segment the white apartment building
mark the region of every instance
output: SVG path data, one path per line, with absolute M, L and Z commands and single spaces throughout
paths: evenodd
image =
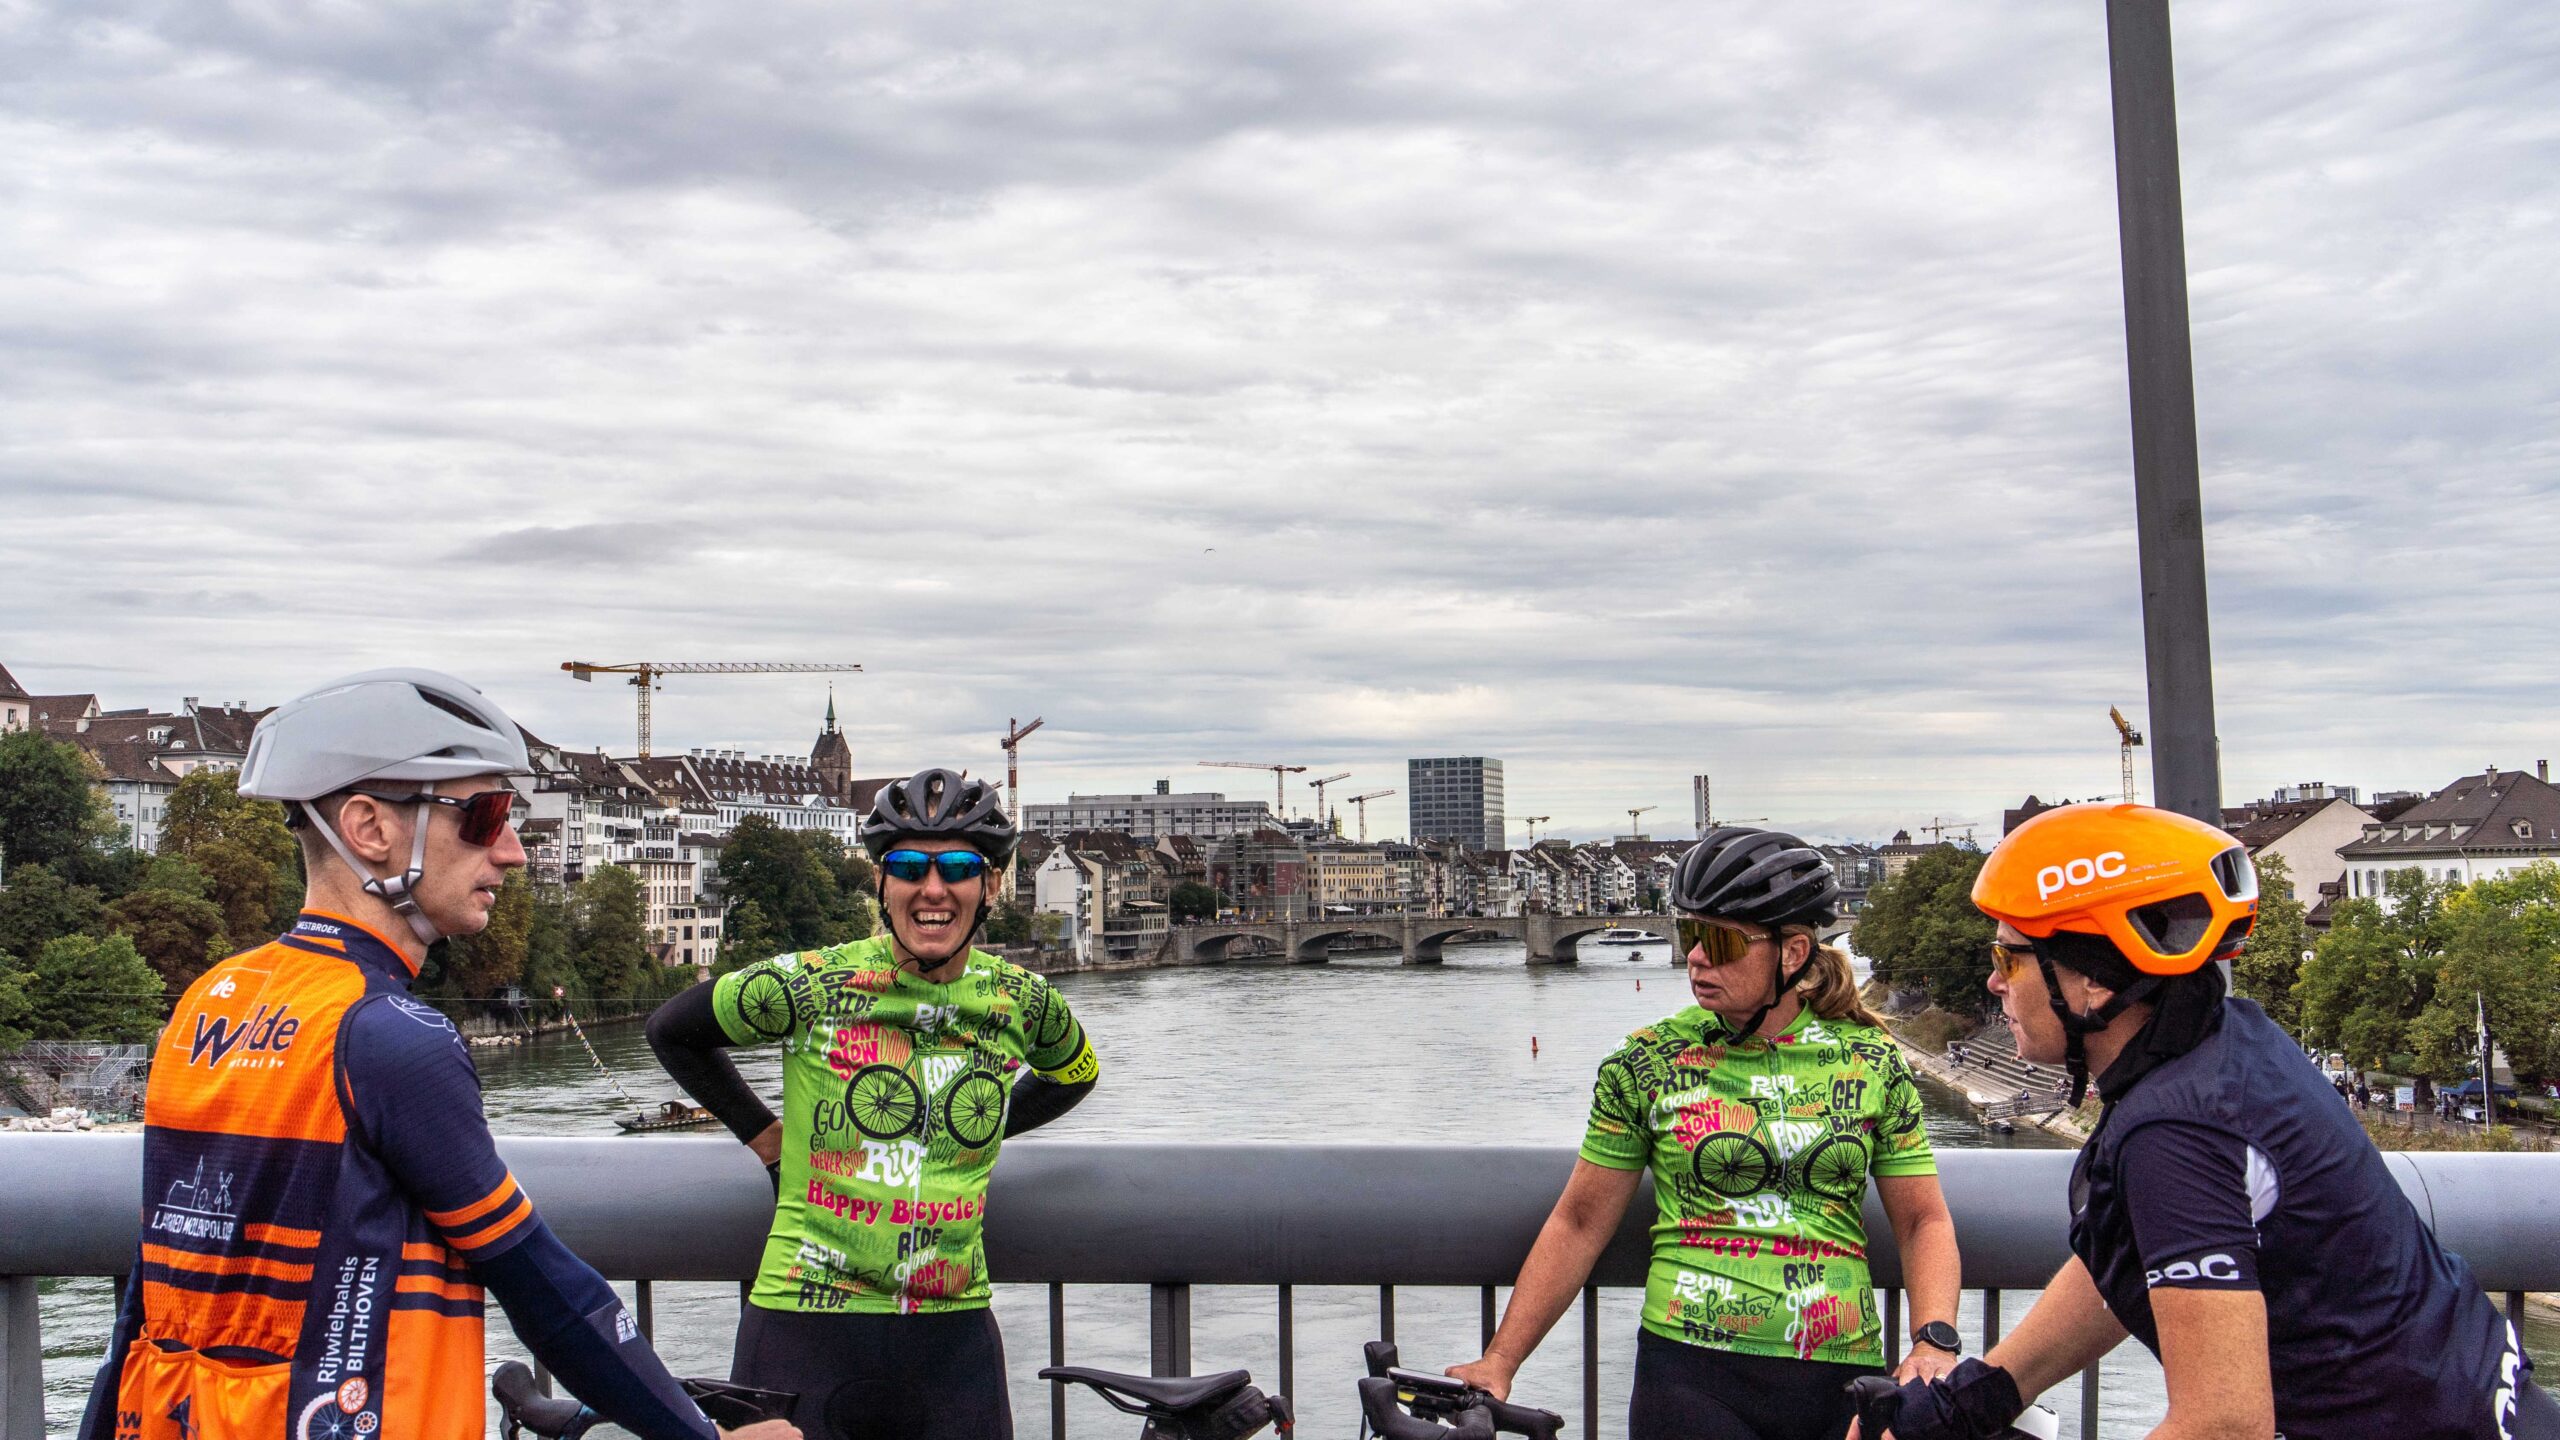
M 1160 782 L 1154 793 L 1071 795 L 1066 802 L 1023 806 L 1022 828 L 1054 836 L 1080 831 L 1113 831 L 1148 841 L 1176 835 L 1215 840 L 1276 827 L 1270 808 L 1258 801 L 1235 801 L 1220 793 L 1203 792 L 1171 793 L 1168 782 Z

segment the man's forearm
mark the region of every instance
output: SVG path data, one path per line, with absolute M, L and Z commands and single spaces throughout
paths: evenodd
M 2022 1398 L 2030 1400 L 2096 1362 L 2124 1340 L 2128 1333 L 2107 1308 L 2080 1260 L 2075 1257 L 2064 1265 L 2020 1324 L 1984 1358 L 2009 1372 Z

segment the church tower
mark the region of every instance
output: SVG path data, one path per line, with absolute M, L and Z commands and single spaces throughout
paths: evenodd
M 831 797 L 849 803 L 852 795 L 853 765 L 849 743 L 839 729 L 831 685 L 823 729 L 813 745 L 810 764 L 822 778 Z

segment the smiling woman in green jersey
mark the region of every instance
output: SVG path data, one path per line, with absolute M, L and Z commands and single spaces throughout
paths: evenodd
M 885 936 L 762 961 L 684 992 L 651 1018 L 649 1040 L 670 1073 L 765 1161 L 777 1184 L 777 1212 L 737 1336 L 732 1380 L 800 1394 L 793 1418 L 812 1440 L 1011 1436 L 1000 1335 L 991 1314 L 981 1235 L 988 1182 L 1003 1140 L 1063 1114 L 1091 1091 L 1099 1065 L 1069 1006 L 1042 977 L 970 948 L 1017 835 L 988 785 L 936 768 L 883 788 L 860 834 L 878 867 Z M 740 1078 L 725 1049 L 772 1042 L 785 1047 L 783 1117 L 778 1121 Z
M 1894 1043 L 1860 1004 L 1845 952 L 1820 944 L 1819 931 L 1835 921 L 1839 886 L 1820 853 L 1782 832 L 1719 828 L 1682 856 L 1671 897 L 1695 1005 L 1634 1034 L 1600 1065 L 1585 1139 L 1574 1172 L 1524 1265 L 1502 1323 L 1480 1360 L 1449 1372 L 1498 1395 L 1581 1289 L 1650 1167 L 1658 1206 L 1627 1433 L 1637 1440 L 1837 1440 L 1852 1418 L 1841 1387 L 1852 1376 L 1883 1373 L 1882 1336 L 1866 1260 L 1863 1201 L 1871 1176 L 1894 1229 L 1911 1303 L 1914 1342 L 1896 1377 L 1937 1377 L 1956 1364 L 1960 1263 L 1912 1079 Z

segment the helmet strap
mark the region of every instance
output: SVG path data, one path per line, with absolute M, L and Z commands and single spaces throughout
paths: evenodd
M 431 946 L 445 937 L 421 911 L 413 894 L 423 875 L 423 862 L 429 816 L 419 814 L 414 824 L 412 852 L 406 870 L 397 876 L 383 877 L 372 875 L 372 868 L 357 855 L 311 801 L 301 801 L 300 806 L 335 853 L 359 879 L 365 892 L 382 900 L 407 923 L 422 944 Z M 426 785 L 421 796 L 435 794 L 433 782 Z
M 2050 1007 L 2066 1036 L 2066 1066 L 2071 1084 L 2070 1103 L 2075 1109 L 2084 1101 L 2090 1080 L 2085 1037 L 2105 1030 L 2126 1008 L 2148 998 L 2158 986 L 2157 978 L 2144 975 L 2091 1012 L 2075 1012 L 2064 1002 L 2055 964 L 2038 938 L 2031 936 Z
M 1778 980 L 1769 1000 L 1752 1013 L 1748 1020 L 1742 1023 L 1738 1031 L 1738 1038 L 1753 1038 L 1769 1014 L 1801 980 L 1815 962 L 1815 955 L 1809 954 L 1806 962 Z M 1779 941 L 1783 958 L 1784 936 L 1773 932 L 1773 937 Z
M 981 902 L 961 946 L 955 953 L 955 957 L 965 958 L 992 910 L 992 899 L 982 893 Z M 889 931 L 895 947 L 904 948 L 903 939 L 897 933 L 892 913 L 883 901 L 881 907 L 882 923 Z M 922 976 L 924 967 L 896 960 L 893 949 L 893 967 L 907 970 Z

